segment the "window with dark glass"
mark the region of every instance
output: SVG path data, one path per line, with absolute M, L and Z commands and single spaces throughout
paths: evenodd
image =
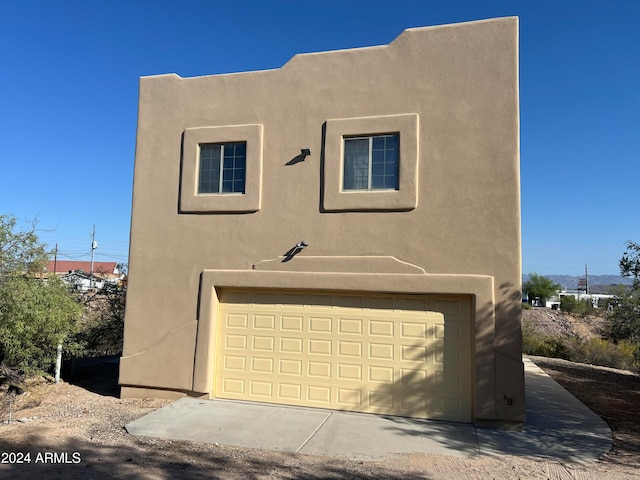
M 344 137 L 344 155 L 343 190 L 399 190 L 399 134 L 390 134 L 370 136 Z
M 245 193 L 246 165 L 246 142 L 230 143 L 200 144 L 200 155 L 198 185 L 198 194 L 206 194 Z

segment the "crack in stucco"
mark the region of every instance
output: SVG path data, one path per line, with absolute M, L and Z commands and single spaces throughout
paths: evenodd
M 153 343 L 143 350 L 137 352 L 129 355 L 123 355 L 121 359 L 127 359 L 142 355 L 146 353 L 158 345 L 162 343 L 170 336 L 176 332 L 191 325 L 197 325 L 197 321 L 191 321 L 186 323 L 172 329 Z

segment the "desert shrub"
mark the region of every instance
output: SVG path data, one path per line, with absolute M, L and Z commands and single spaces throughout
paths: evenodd
M 74 335 L 77 330 L 77 320 L 82 312 L 82 306 L 67 292 L 67 288 L 59 279 L 51 278 L 45 283 L 35 279 L 21 276 L 15 276 L 0 282 L 0 360 L 9 367 L 27 374 L 49 372 L 55 363 L 58 343 L 62 345 L 65 352 L 82 352 L 82 345 L 74 340 Z
M 561 297 L 560 308 L 563 312 L 579 314 L 580 315 L 585 316 L 593 314 L 596 310 L 593 306 L 592 301 L 587 299 L 578 300 L 573 296 L 570 295 Z
M 584 299 L 577 302 L 573 312 L 584 317 L 585 316 L 592 315 L 597 310 L 593 306 L 591 299 Z
M 574 296 L 562 296 L 560 302 L 560 307 L 561 311 L 565 312 L 570 313 L 574 311 L 576 307 L 578 302 Z
M 532 355 L 566 359 L 570 359 L 570 350 L 565 340 L 561 337 L 543 333 L 536 329 L 533 325 L 525 323 L 522 328 L 523 342 L 523 353 Z
M 616 344 L 607 340 L 596 338 L 591 338 L 587 340 L 575 342 L 571 349 L 571 356 L 570 360 L 577 362 L 622 369 L 628 369 L 632 368 L 637 364 L 634 355 L 637 347 L 627 342 L 620 342 Z
M 529 303 L 523 302 L 522 303 L 522 308 L 526 310 L 530 310 L 532 307 Z

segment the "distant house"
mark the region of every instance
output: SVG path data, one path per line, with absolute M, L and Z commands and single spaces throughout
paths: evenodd
M 123 398 L 197 396 L 486 424 L 524 421 L 524 369 L 522 360 L 518 60 L 518 19 L 501 19 L 407 30 L 387 46 L 297 55 L 280 69 L 190 78 L 169 74 L 142 78 L 140 86 L 126 320 L 119 381 Z
M 72 272 L 82 272 L 89 274 L 93 271 L 93 274 L 97 277 L 110 280 L 117 280 L 121 278 L 122 274 L 116 262 L 93 262 L 93 270 L 89 261 L 50 260 L 47 265 L 46 269 L 47 273 L 61 276 L 66 275 Z
M 81 271 L 73 271 L 61 276 L 61 279 L 75 290 L 83 292 L 93 289 L 101 290 L 105 285 L 105 279 L 85 273 Z

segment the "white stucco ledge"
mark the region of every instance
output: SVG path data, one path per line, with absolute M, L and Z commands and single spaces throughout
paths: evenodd
M 307 256 L 301 253 L 289 258 L 280 256 L 273 259 L 262 260 L 252 265 L 252 270 L 266 271 L 324 272 L 345 273 L 355 272 L 366 273 L 409 274 L 426 274 L 424 269 L 416 265 L 398 259 L 392 256 Z

